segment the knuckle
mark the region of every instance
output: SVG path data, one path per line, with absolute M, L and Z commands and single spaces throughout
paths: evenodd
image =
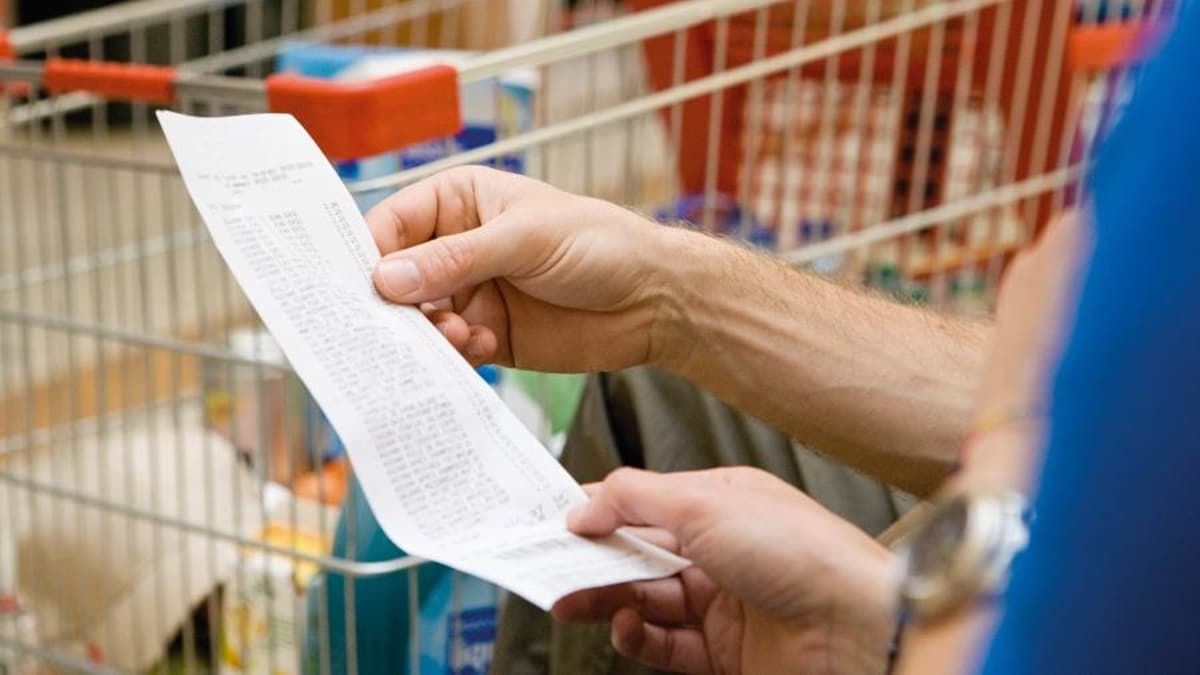
M 774 486 L 782 482 L 773 474 L 755 467 L 742 466 L 723 469 L 725 483 L 732 488 L 749 488 Z
M 631 585 L 633 600 L 633 606 L 639 614 L 645 614 L 649 606 L 650 598 L 645 585 L 637 583 Z
M 724 490 L 713 490 L 712 486 L 688 485 L 677 485 L 670 491 L 670 498 L 674 515 L 674 522 L 670 529 L 675 529 L 678 536 L 691 531 L 689 528 L 701 525 L 706 522 L 714 507 L 714 502 L 723 498 Z
M 619 513 L 623 512 L 631 505 L 637 494 L 637 487 L 640 471 L 629 467 L 622 467 L 613 471 L 605 478 L 600 495 L 602 502 L 607 504 L 609 508 Z
M 443 240 L 437 258 L 442 278 L 456 280 L 466 275 L 470 272 L 473 259 L 473 247 L 470 242 L 470 238 L 463 236 L 455 236 Z
M 469 165 L 454 167 L 446 170 L 441 175 L 446 182 L 453 183 L 468 182 L 479 175 L 478 169 L 483 167 Z
M 607 487 L 615 491 L 620 491 L 628 488 L 637 478 L 639 471 L 630 467 L 621 467 L 611 472 L 605 479 L 604 482 Z
M 677 511 L 680 521 L 680 526 L 687 525 L 695 525 L 707 518 L 711 510 L 711 497 L 706 493 L 695 490 L 688 490 L 678 493 L 675 497 L 677 504 Z
M 727 481 L 731 484 L 738 484 L 744 481 L 749 481 L 756 480 L 760 475 L 760 471 L 752 467 L 738 466 L 740 467 L 730 467 L 723 470 Z
M 668 630 L 663 637 L 664 642 L 663 646 L 664 662 L 674 669 L 682 668 L 682 659 L 675 633 L 674 631 Z

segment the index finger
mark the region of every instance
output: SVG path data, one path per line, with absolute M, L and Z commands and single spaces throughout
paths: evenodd
M 385 199 L 367 212 L 364 217 L 380 253 L 385 256 L 393 252 L 420 244 L 436 237 L 461 232 L 478 226 L 481 221 L 475 197 L 475 171 L 473 167 L 463 167 L 443 172 L 403 188 Z

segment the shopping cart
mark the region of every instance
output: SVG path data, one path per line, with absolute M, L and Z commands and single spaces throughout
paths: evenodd
M 454 165 L 490 163 L 748 241 L 794 262 L 953 311 L 987 311 L 1004 263 L 1051 214 L 1076 202 L 1094 144 L 1115 117 L 1139 63 L 1177 8 L 1154 0 L 643 0 L 562 2 L 550 0 L 401 0 L 396 2 L 267 0 L 140 0 L 0 33 L 0 576 L 0 672 L 98 670 L 357 672 L 358 609 L 370 599 L 328 579 L 393 579 L 409 591 L 396 612 L 412 672 L 430 672 L 421 561 L 404 556 L 366 562 L 354 555 L 358 516 L 343 512 L 345 542 L 333 542 L 339 508 L 351 511 L 335 438 L 262 329 L 191 207 L 151 115 L 156 107 L 206 115 L 272 110 L 295 114 L 329 155 L 362 203 Z M 396 63 L 395 46 L 476 50 Z M 469 672 L 460 644 L 441 646 L 455 672 Z

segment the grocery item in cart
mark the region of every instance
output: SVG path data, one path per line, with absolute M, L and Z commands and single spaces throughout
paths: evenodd
M 350 661 L 357 663 L 360 672 L 389 672 L 415 675 L 414 657 L 419 664 L 442 655 L 423 652 L 423 645 L 411 639 L 417 634 L 413 621 L 423 622 L 427 600 L 450 581 L 453 569 L 437 564 L 425 564 L 407 572 L 352 578 L 331 569 L 316 577 L 308 591 L 303 652 L 304 672 L 312 675 L 328 672 L 337 674 L 348 673 Z M 388 538 L 370 508 L 359 484 L 352 479 L 334 538 L 332 553 L 339 558 L 363 563 L 382 562 L 401 558 L 406 554 Z M 446 627 L 443 619 L 436 625 Z M 350 642 L 355 648 L 350 654 Z
M 340 458 L 344 453 L 344 447 L 323 413 L 299 380 L 287 370 L 287 361 L 278 345 L 268 332 L 260 328 L 242 328 L 230 331 L 227 340 L 231 353 L 245 362 L 236 364 L 209 362 L 205 370 L 203 381 L 206 421 L 211 427 L 225 434 L 266 480 L 291 488 L 297 478 Z
M 178 416 L 161 409 L 112 421 L 105 434 L 79 439 L 77 448 L 63 441 L 36 448 L 30 458 L 14 462 L 13 471 L 21 477 L 44 483 L 70 475 L 77 494 L 111 506 L 65 501 L 48 492 L 21 496 L 23 524 L 16 535 L 18 588 L 35 618 L 39 645 L 123 671 L 145 671 L 162 659 L 167 645 L 199 605 L 232 576 L 237 560 L 236 546 L 228 539 L 217 539 L 202 533 L 206 528 L 233 538 L 250 532 L 261 511 L 255 482 L 225 437 L 203 428 L 198 409 Z
M 500 592 L 496 585 L 432 562 L 404 573 L 351 578 L 332 570 L 318 576 L 308 590 L 304 648 L 304 673 L 323 673 L 323 662 L 331 673 L 349 673 L 348 664 L 352 659 L 363 673 L 385 672 L 406 674 L 473 675 L 489 672 L 497 628 Z M 352 482 L 333 543 L 333 554 L 339 558 L 361 562 L 381 562 L 399 559 L 406 554 L 386 536 L 357 482 Z
M 444 673 L 448 675 L 485 675 L 489 673 L 497 630 L 498 610 L 500 591 L 495 585 L 473 576 L 451 570 L 421 603 L 420 640 L 420 673 Z
M 220 672 L 244 675 L 293 675 L 302 672 L 301 642 L 307 628 L 303 599 L 319 570 L 316 563 L 268 551 L 246 548 L 242 552 L 239 570 L 229 581 L 224 590 L 222 606 Z M 268 521 L 255 537 L 258 541 L 275 546 L 279 550 L 291 550 L 314 556 L 327 555 L 332 544 L 322 533 L 322 523 L 332 522 L 334 515 L 318 504 L 296 499 L 285 490 L 278 488 L 264 495 L 264 508 Z

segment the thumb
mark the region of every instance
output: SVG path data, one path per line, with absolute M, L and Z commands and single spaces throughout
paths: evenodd
M 646 526 L 660 528 L 673 535 L 683 544 L 685 532 L 709 516 L 715 491 L 706 489 L 711 481 L 703 472 L 684 472 L 664 474 L 624 467 L 613 472 L 598 486 L 592 488 L 591 499 L 570 512 L 567 517 L 569 530 L 584 536 L 605 536 L 622 527 L 631 526 Z
M 530 247 L 522 247 L 513 228 L 502 228 L 494 221 L 488 225 L 435 239 L 391 254 L 382 259 L 376 268 L 373 277 L 376 288 L 387 299 L 397 303 L 410 304 L 439 300 L 487 280 L 508 274 L 522 263 L 514 257 Z

